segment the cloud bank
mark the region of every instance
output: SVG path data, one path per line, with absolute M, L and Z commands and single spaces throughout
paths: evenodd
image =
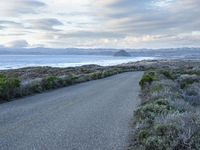
M 43 45 L 46 47 L 58 47 L 62 48 L 69 47 L 102 47 L 125 48 L 151 48 L 174 47 L 193 47 L 200 46 L 200 9 L 198 8 L 200 4 L 200 0 L 142 0 L 138 1 L 128 0 L 108 0 L 104 1 L 86 0 L 60 1 L 54 0 L 3 0 L 0 4 L 0 39 L 1 37 L 0 45 L 8 46 L 9 41 L 18 41 L 10 45 L 13 47 L 28 47 L 32 46 Z

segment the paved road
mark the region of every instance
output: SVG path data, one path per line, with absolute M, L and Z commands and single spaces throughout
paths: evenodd
M 2 104 L 0 106 L 0 150 L 120 150 L 125 149 L 127 144 L 128 134 L 130 130 L 129 124 L 134 110 L 139 103 L 138 93 L 139 89 L 138 83 L 143 73 L 141 72 L 135 72 L 133 73 L 124 73 L 103 79 L 80 84 L 73 86 L 25 98 L 11 102 Z

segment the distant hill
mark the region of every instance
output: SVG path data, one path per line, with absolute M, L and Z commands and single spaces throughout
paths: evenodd
M 119 51 L 114 54 L 114 56 L 119 57 L 131 57 L 131 53 L 130 55 L 127 51 L 123 50 L 121 50 Z
M 191 48 L 175 48 L 155 49 L 124 49 L 125 53 L 121 54 L 120 49 L 115 49 L 109 48 L 111 49 L 105 48 L 93 48 L 95 49 L 88 48 L 82 49 L 84 48 L 45 48 L 41 47 L 35 48 L 9 48 L 1 47 L 0 45 L 0 55 L 94 55 L 111 56 L 118 55 L 122 57 L 127 55 L 127 53 L 132 56 L 137 57 L 145 57 L 162 58 L 171 59 L 169 58 L 178 59 L 182 58 L 187 59 L 200 59 L 200 48 L 191 47 Z

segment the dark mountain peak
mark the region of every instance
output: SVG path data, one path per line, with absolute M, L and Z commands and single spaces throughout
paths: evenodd
M 117 52 L 113 55 L 115 56 L 122 57 L 131 57 L 131 56 L 128 52 L 124 50 L 121 50 Z

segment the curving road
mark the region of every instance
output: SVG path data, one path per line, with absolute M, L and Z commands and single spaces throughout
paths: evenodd
M 130 73 L 125 73 L 99 80 L 87 82 L 45 93 L 36 95 L 0 105 L 0 150 L 121 150 L 126 149 L 128 141 L 128 135 L 130 130 L 129 126 L 133 113 L 133 111 L 140 102 L 138 97 L 139 91 L 138 83 L 143 73 L 144 72 L 134 72 Z

